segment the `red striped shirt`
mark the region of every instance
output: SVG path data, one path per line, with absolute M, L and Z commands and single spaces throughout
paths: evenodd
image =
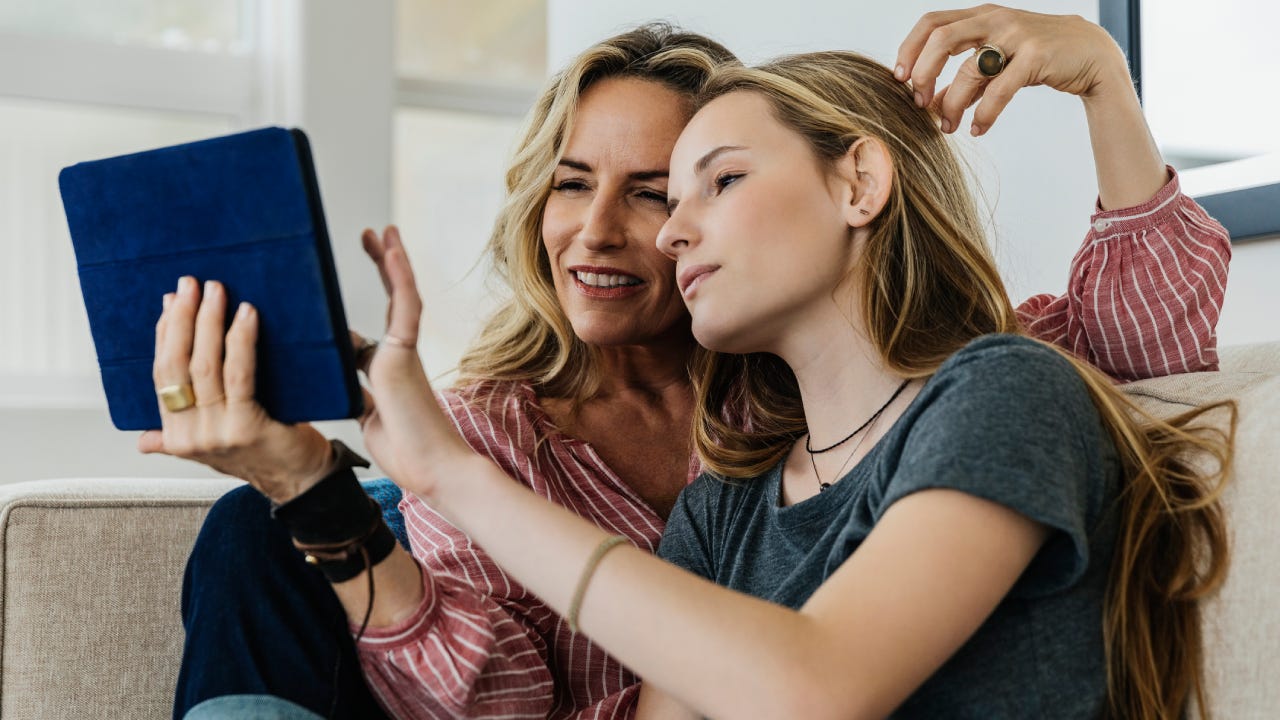
M 571 633 L 563 619 L 508 575 L 462 533 L 414 496 L 409 494 L 401 504 L 414 553 L 424 569 L 425 600 L 412 617 L 396 627 L 368 630 L 359 647 L 365 674 L 384 707 L 396 718 L 631 718 L 639 680 L 585 636 Z M 1064 347 L 1121 380 L 1217 368 L 1215 327 L 1224 292 L 1231 244 L 1225 230 L 1190 199 L 1180 193 L 1176 176 L 1149 202 L 1137 207 L 1094 214 L 1092 228 L 1072 264 L 1069 291 L 1061 296 L 1036 295 L 1017 310 L 1031 334 Z M 653 553 L 666 523 L 583 442 L 558 433 L 528 385 L 509 385 L 490 398 L 474 387 L 440 394 L 441 404 L 470 445 L 534 492 Z

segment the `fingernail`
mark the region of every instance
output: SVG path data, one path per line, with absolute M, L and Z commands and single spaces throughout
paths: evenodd
M 905 78 L 905 68 L 900 64 L 895 67 L 893 73 L 895 78 L 900 81 Z
M 975 137 L 979 136 L 983 133 L 985 129 L 975 123 L 971 127 L 971 135 Z
M 194 278 L 188 276 L 184 276 L 180 278 L 178 285 L 178 290 L 179 294 L 188 295 L 195 291 L 195 283 Z
M 204 293 L 206 297 L 216 294 L 218 290 L 218 284 L 214 281 L 210 280 L 205 282 L 204 289 Z
M 163 297 L 162 304 L 164 310 L 168 310 L 171 305 L 174 298 L 174 293 L 166 293 Z
M 252 306 L 246 302 L 241 302 L 238 308 L 237 313 L 238 318 L 244 320 L 248 320 L 252 314 Z
M 944 117 L 941 121 L 941 128 L 942 132 L 947 133 L 951 132 L 951 124 L 949 120 Z
M 924 99 L 922 93 L 918 92 L 914 92 L 914 97 L 915 103 L 919 106 L 924 107 Z

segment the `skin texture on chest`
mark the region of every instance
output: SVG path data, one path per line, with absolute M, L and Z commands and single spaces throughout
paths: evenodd
M 567 435 L 587 442 L 607 465 L 663 519 L 668 517 L 678 495 L 687 483 L 690 457 L 691 402 L 675 406 L 671 403 L 635 403 L 618 400 L 588 402 L 575 415 L 568 400 L 544 399 L 541 404 L 555 424 Z

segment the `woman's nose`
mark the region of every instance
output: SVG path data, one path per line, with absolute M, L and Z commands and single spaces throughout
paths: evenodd
M 598 196 L 593 198 L 579 231 L 579 238 L 585 247 L 592 250 L 601 250 L 619 248 L 626 246 L 626 236 L 625 223 L 617 208 L 605 198 Z
M 665 255 L 674 260 L 683 252 L 689 248 L 694 236 L 684 216 L 677 209 L 673 209 L 669 217 L 660 230 L 656 241 L 658 249 Z

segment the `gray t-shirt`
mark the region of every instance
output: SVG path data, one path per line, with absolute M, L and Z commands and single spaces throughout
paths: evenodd
M 1118 524 L 1115 508 L 1121 477 L 1115 449 L 1079 376 L 1063 358 L 1036 342 L 1016 336 L 992 335 L 975 340 L 944 363 L 901 417 L 861 462 L 823 493 L 789 507 L 780 507 L 781 464 L 752 480 L 725 482 L 704 474 L 681 494 L 661 542 L 658 555 L 718 584 L 796 609 L 854 552 L 894 501 L 928 487 L 955 489 L 1002 504 L 1052 529 L 1051 536 L 1009 593 L 979 630 L 892 715 L 897 718 L 1078 718 L 1098 717 L 1106 705 L 1102 607 Z

